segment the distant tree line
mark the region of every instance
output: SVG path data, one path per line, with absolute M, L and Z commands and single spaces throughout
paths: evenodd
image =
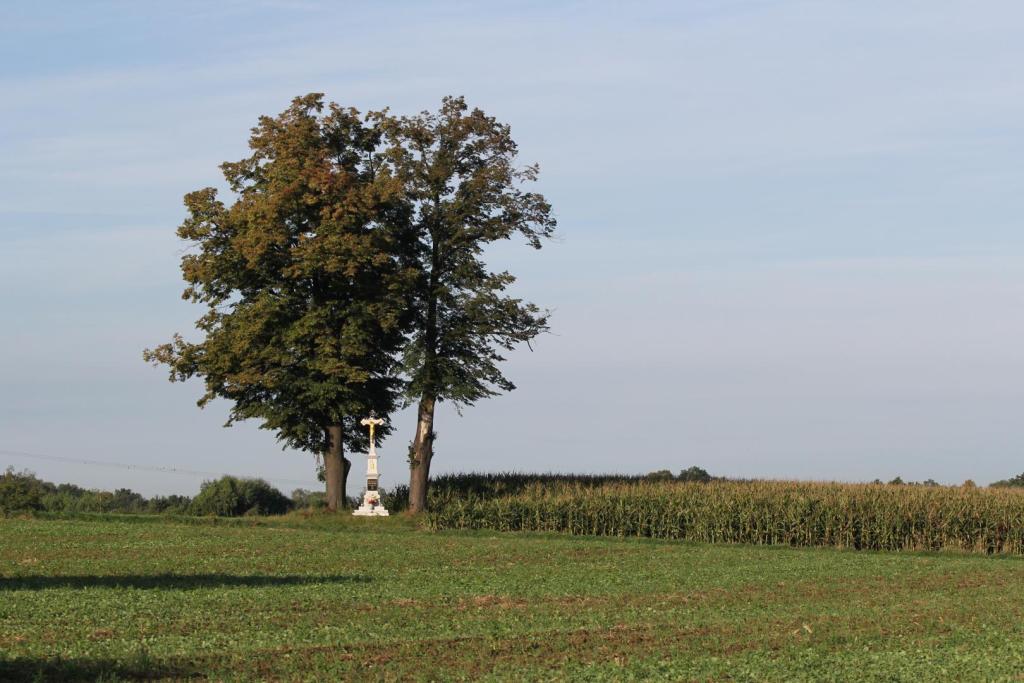
M 126 488 L 107 491 L 88 489 L 69 483 L 56 484 L 39 479 L 29 471 L 17 472 L 9 467 L 0 477 L 0 513 L 32 511 L 63 512 L 105 512 L 186 514 L 192 501 L 191 497 L 175 495 L 146 498 L 138 493 Z
M 0 477 L 0 515 L 29 512 L 66 513 L 120 513 L 216 516 L 274 515 L 297 510 L 322 510 L 328 507 L 325 492 L 298 488 L 288 497 L 265 481 L 227 476 L 203 483 L 196 497 L 176 495 L 146 497 L 127 488 L 107 491 L 88 489 L 72 484 L 56 484 L 42 480 L 29 472 L 17 472 L 9 467 Z M 523 494 L 550 495 L 568 490 L 591 489 L 620 484 L 641 484 L 652 481 L 758 483 L 754 479 L 740 480 L 710 475 L 704 468 L 693 466 L 674 474 L 666 468 L 643 475 L 489 473 L 469 473 L 442 475 L 432 478 L 430 492 L 431 506 L 438 509 L 472 500 L 488 500 Z M 406 511 L 410 505 L 409 486 L 399 485 L 381 492 L 382 503 L 391 511 Z M 871 484 L 928 488 L 943 486 L 931 479 L 920 482 L 907 482 L 898 477 L 888 482 L 876 479 Z M 1012 478 L 991 483 L 991 487 L 1024 487 L 1024 473 Z M 968 479 L 960 488 L 973 489 L 974 483 Z
M 678 476 L 672 474 L 670 470 L 665 469 L 652 472 L 647 475 L 646 479 L 659 480 L 672 480 L 694 482 L 709 482 L 717 478 L 711 476 L 705 469 L 697 466 L 692 466 L 686 469 L 681 470 Z
M 27 512 L 76 513 L 114 513 L 237 516 L 257 514 L 282 514 L 309 502 L 292 500 L 263 480 L 238 478 L 229 476 L 203 483 L 199 492 L 195 497 L 176 495 L 146 497 L 127 488 L 122 488 L 111 491 L 88 489 L 69 483 L 57 484 L 42 480 L 30 472 L 17 472 L 9 467 L 0 477 L 0 514 Z
M 1005 487 L 1024 487 L 1024 473 L 1023 473 L 1011 478 L 994 482 L 989 486 L 1002 488 Z
M 691 466 L 675 475 L 667 469 L 653 471 L 646 475 L 646 479 L 657 480 L 668 480 L 698 482 L 723 481 L 755 481 L 746 479 L 742 480 L 711 476 L 703 467 Z M 886 482 L 877 478 L 869 483 L 877 485 L 938 487 L 943 485 L 931 478 L 920 481 L 906 481 L 898 476 Z M 1011 478 L 990 483 L 991 487 L 1003 488 L 1008 487 L 1024 487 L 1024 473 Z M 969 478 L 961 486 L 967 488 L 975 487 L 976 483 Z
M 936 481 L 930 478 L 921 482 L 911 481 L 904 481 L 900 475 L 887 482 L 884 482 L 880 479 L 875 479 L 870 483 L 878 485 L 884 484 L 893 485 L 921 486 L 932 487 L 942 486 Z M 973 486 L 974 482 L 971 480 L 967 480 L 964 485 Z

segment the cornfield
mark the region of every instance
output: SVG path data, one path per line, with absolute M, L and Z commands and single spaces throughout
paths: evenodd
M 1024 493 L 1011 489 L 967 488 L 770 481 L 691 483 L 635 480 L 575 483 L 568 477 L 551 482 L 521 482 L 508 494 L 488 495 L 442 487 L 432 499 L 431 526 L 435 529 L 475 529 L 548 531 L 582 535 L 631 536 L 718 543 L 833 547 L 878 550 L 951 550 L 995 554 L 1024 554 Z

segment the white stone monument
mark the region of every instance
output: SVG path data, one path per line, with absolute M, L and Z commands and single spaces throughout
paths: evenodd
M 372 411 L 370 417 L 361 420 L 361 424 L 369 427 L 369 443 L 368 464 L 366 478 L 366 488 L 361 506 L 352 513 L 356 516 L 389 516 L 389 512 L 384 507 L 381 502 L 378 487 L 379 482 L 378 459 L 375 449 L 375 441 L 374 437 L 375 427 L 383 424 L 385 420 L 377 418 Z

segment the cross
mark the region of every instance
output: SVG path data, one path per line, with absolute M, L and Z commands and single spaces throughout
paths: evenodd
M 369 426 L 369 431 L 370 445 L 372 450 L 374 443 L 375 426 L 384 424 L 384 420 L 376 417 L 374 412 L 371 411 L 371 414 L 369 418 L 365 418 L 361 420 L 361 424 L 365 426 Z

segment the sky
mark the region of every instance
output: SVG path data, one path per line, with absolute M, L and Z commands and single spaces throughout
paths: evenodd
M 1024 472 L 1024 231 L 1024 79 L 1024 6 L 1017 2 L 695 0 L 687 2 L 5 2 L 0 12 L 0 465 L 86 486 L 191 495 L 208 476 L 72 463 L 23 454 L 262 477 L 285 490 L 317 487 L 312 455 L 284 449 L 254 422 L 223 429 L 227 404 L 196 408 L 202 382 L 170 384 L 165 371 L 144 364 L 141 351 L 191 329 L 202 310 L 180 299 L 182 196 L 203 186 L 224 186 L 217 165 L 246 156 L 247 133 L 259 115 L 279 113 L 295 95 L 318 91 L 342 105 L 408 114 L 436 107 L 444 95 L 457 94 L 511 125 L 523 162 L 541 165 L 539 183 L 559 221 L 558 238 L 537 252 L 515 241 L 491 250 L 491 264 L 519 276 L 516 293 L 553 311 L 551 334 L 510 355 L 505 367 L 518 389 L 458 413 L 442 404 L 433 471 L 638 472 L 699 466 L 723 476 L 856 481 L 893 478 L 984 483 Z M 406 409 L 380 452 L 384 487 L 403 482 L 415 415 Z M 363 465 L 358 456 L 349 485 L 358 490 Z

